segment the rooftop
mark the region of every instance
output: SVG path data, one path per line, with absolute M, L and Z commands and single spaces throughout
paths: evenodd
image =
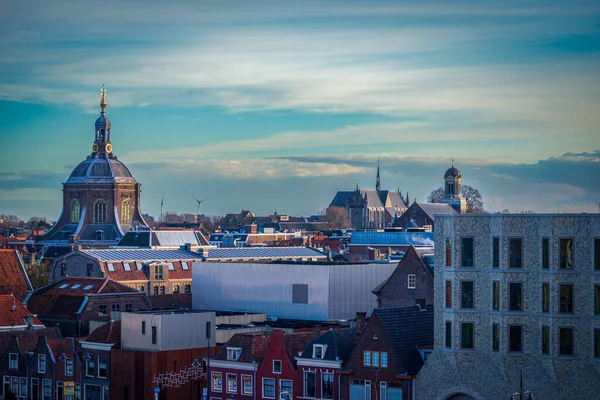
M 360 232 L 352 232 L 352 233 L 349 245 L 367 245 L 390 246 L 406 246 L 410 245 L 419 246 L 434 246 L 434 232 L 392 232 L 362 231 Z
M 19 254 L 16 250 L 8 249 L 0 249 L 0 295 L 8 295 L 13 294 L 18 301 L 24 301 L 28 291 L 32 290 L 32 287 Z
M 0 329 L 6 328 L 23 327 L 27 326 L 28 322 L 26 318 L 29 316 L 31 317 L 31 323 L 40 327 L 43 327 L 43 323 L 34 316 L 12 295 L 0 295 Z
M 266 259 L 289 258 L 327 258 L 325 254 L 313 248 L 307 247 L 242 247 L 238 248 L 219 248 L 204 250 L 203 254 L 207 261 L 229 259 L 227 260 L 240 259 Z
M 153 249 L 114 248 L 110 249 L 87 249 L 81 250 L 82 253 L 90 255 L 103 261 L 144 261 L 142 262 L 153 261 L 182 260 L 201 260 L 201 255 L 200 254 L 185 250 L 177 249 Z

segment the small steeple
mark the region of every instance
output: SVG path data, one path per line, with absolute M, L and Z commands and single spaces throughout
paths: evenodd
M 100 104 L 102 111 L 101 109 L 101 114 L 105 114 L 105 109 L 107 104 L 106 99 L 106 93 L 105 86 L 103 83 L 101 90 L 101 99 Z
M 101 108 L 101 112 L 100 115 L 95 122 L 95 138 L 92 150 L 93 151 L 92 155 L 103 156 L 109 155 L 108 156 L 112 157 L 112 144 L 110 143 L 111 121 L 106 115 L 106 108 L 107 104 L 106 97 L 106 90 L 103 84 L 101 91 L 101 99 L 99 104 Z
M 379 191 L 381 190 L 381 185 L 380 172 L 379 159 L 378 157 L 377 166 L 376 184 L 376 190 Z

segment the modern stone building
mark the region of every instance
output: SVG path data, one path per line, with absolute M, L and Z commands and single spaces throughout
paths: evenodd
M 417 399 L 507 399 L 519 389 L 521 371 L 525 390 L 532 392 L 536 399 L 595 399 L 600 391 L 600 214 L 508 215 L 467 215 L 455 214 L 436 216 L 434 300 L 435 304 L 435 350 L 419 374 L 416 384 Z

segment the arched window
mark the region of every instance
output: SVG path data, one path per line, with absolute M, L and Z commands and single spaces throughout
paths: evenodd
M 129 199 L 127 199 L 122 202 L 121 209 L 121 223 L 126 224 L 130 224 L 131 222 L 131 203 Z
M 107 207 L 106 202 L 103 200 L 97 200 L 94 205 L 94 223 L 106 223 Z
M 81 209 L 80 204 L 78 200 L 74 199 L 71 203 L 71 223 L 78 223 L 80 219 L 80 211 Z

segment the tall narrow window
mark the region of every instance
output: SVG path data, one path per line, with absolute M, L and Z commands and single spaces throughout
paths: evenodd
M 461 323 L 461 349 L 474 349 L 474 328 L 473 323 Z
M 132 219 L 131 216 L 131 202 L 128 198 L 122 202 L 121 207 L 121 223 L 126 224 L 130 224 Z
M 416 275 L 414 274 L 408 274 L 408 280 L 407 285 L 408 283 L 408 289 L 415 289 L 416 287 Z
M 305 371 L 304 374 L 304 397 L 316 398 L 316 374 L 315 372 L 311 372 Z
M 163 265 L 156 265 L 154 271 L 154 279 L 157 280 L 162 280 L 164 279 L 163 272 Z
M 595 239 L 594 242 L 594 269 L 596 270 L 600 270 L 600 239 Z
M 473 281 L 461 281 L 461 308 L 466 309 L 472 309 L 474 308 L 473 285 Z
M 461 265 L 464 267 L 471 267 L 474 265 L 473 258 L 473 238 L 461 238 Z
M 522 284 L 520 283 L 511 282 L 509 286 L 510 290 L 510 299 L 509 310 L 514 311 L 523 311 L 523 299 Z
M 106 378 L 107 376 L 107 356 L 101 355 L 99 356 L 98 357 L 98 377 L 102 378 Z
M 498 281 L 493 281 L 492 300 L 492 306 L 493 310 L 498 310 L 500 309 L 499 292 L 500 286 L 500 282 Z
M 573 355 L 573 332 L 572 328 L 559 328 L 559 355 Z
M 542 241 L 542 268 L 545 269 L 549 269 L 549 259 L 550 261 L 549 252 L 549 246 L 550 248 L 549 242 L 549 238 L 543 238 Z
M 39 354 L 38 357 L 38 373 L 45 373 L 46 371 L 46 355 L 44 354 Z
M 451 238 L 446 238 L 446 245 L 445 252 L 446 266 L 451 266 L 452 264 L 452 251 Z
M 600 329 L 595 329 L 594 332 L 594 357 L 600 357 Z
M 600 314 L 600 285 L 595 285 L 594 290 L 594 313 L 596 314 Z
M 363 354 L 363 366 L 371 366 L 371 352 L 369 351 L 364 351 Z
M 572 269 L 573 267 L 572 239 L 560 239 L 560 269 Z
M 103 200 L 97 200 L 94 204 L 94 223 L 106 223 L 107 210 L 107 206 L 105 201 Z
M 452 307 L 452 281 L 446 279 L 445 284 L 445 307 L 450 308 Z
M 452 348 L 452 322 L 448 321 L 446 321 L 445 326 L 446 327 L 445 334 L 445 347 L 448 348 Z
M 509 268 L 522 268 L 522 238 L 511 238 L 509 242 Z
M 498 323 L 494 323 L 493 325 L 492 323 L 492 350 L 495 351 L 499 351 L 500 336 L 499 331 L 499 325 Z
M 65 361 L 65 375 L 68 376 L 72 376 L 73 374 L 73 359 L 67 358 Z
M 518 325 L 509 325 L 509 352 L 522 352 L 522 326 Z
M 542 286 L 542 312 L 546 313 L 550 312 L 550 301 L 549 284 L 547 283 L 543 283 Z
M 550 327 L 548 326 L 542 326 L 542 354 L 546 354 L 546 355 L 550 353 Z
M 493 240 L 492 257 L 493 255 L 492 266 L 494 268 L 499 268 L 499 238 L 494 236 Z
M 74 199 L 71 203 L 71 223 L 78 223 L 80 219 L 80 214 L 81 208 L 80 203 L 78 200 Z
M 573 299 L 572 294 L 573 290 L 573 286 L 569 284 L 564 284 L 559 286 L 560 300 L 560 304 L 559 313 L 573 313 Z
M 321 375 L 322 379 L 322 383 L 321 386 L 322 390 L 322 394 L 321 398 L 324 399 L 333 399 L 334 391 L 334 375 L 331 373 L 322 373 Z
M 152 326 L 152 344 L 157 344 L 157 328 L 156 326 Z

